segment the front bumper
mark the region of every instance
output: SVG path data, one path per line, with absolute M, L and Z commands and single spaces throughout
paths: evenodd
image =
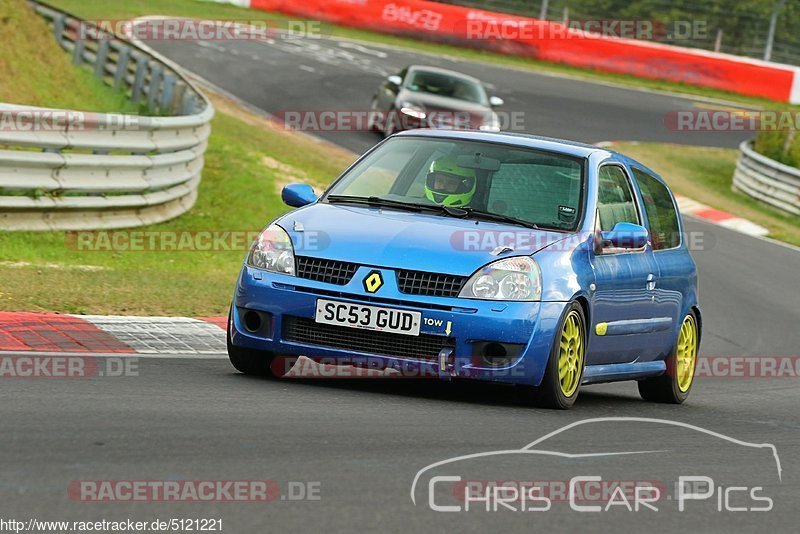
M 232 315 L 231 342 L 235 345 L 283 355 L 302 355 L 316 360 L 382 368 L 394 368 L 413 375 L 446 379 L 454 377 L 512 383 L 537 385 L 541 382 L 557 325 L 566 303 L 560 302 L 504 302 L 410 295 L 399 292 L 393 270 L 379 268 L 385 284 L 373 295 L 363 287 L 362 280 L 375 268 L 361 266 L 348 284 L 342 286 L 257 270 L 244 266 L 238 279 Z M 379 333 L 346 327 L 314 326 L 316 303 L 319 298 L 422 312 L 420 336 L 391 335 L 387 337 Z M 501 344 L 509 349 L 508 358 L 500 363 L 489 364 L 483 356 L 488 344 Z M 256 331 L 244 321 L 247 311 L 257 311 L 264 320 Z M 407 354 L 397 347 L 408 347 Z M 447 351 L 437 351 L 438 344 Z

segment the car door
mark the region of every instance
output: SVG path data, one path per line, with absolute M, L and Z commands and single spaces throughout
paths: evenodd
M 594 277 L 594 290 L 592 294 L 592 320 L 588 349 L 587 364 L 608 364 L 652 360 L 658 355 L 658 348 L 653 345 L 654 339 L 658 337 L 659 330 L 670 326 L 659 323 L 653 288 L 658 270 L 652 249 L 649 243 L 641 249 L 603 249 L 596 247 L 590 254 Z M 598 200 L 595 232 L 612 230 L 617 223 L 624 222 L 643 225 L 642 217 L 628 173 L 620 163 L 605 163 L 598 169 Z
M 632 166 L 634 179 L 638 188 L 646 218 L 655 260 L 658 270 L 655 291 L 657 315 L 671 317 L 673 329 L 662 332 L 661 338 L 656 341 L 665 355 L 671 351 L 675 341 L 675 332 L 683 318 L 681 314 L 689 292 L 696 291 L 696 267 L 688 249 L 682 241 L 682 230 L 678 213 L 673 197 L 664 183 L 646 171 Z

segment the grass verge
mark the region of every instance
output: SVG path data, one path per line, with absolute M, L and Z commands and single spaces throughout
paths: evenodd
M 640 161 L 662 175 L 676 194 L 680 194 L 718 209 L 732 213 L 770 229 L 769 237 L 800 246 L 800 219 L 760 203 L 746 195 L 731 189 L 732 180 L 738 149 L 699 147 L 653 143 L 615 142 L 613 148 Z
M 767 99 L 741 95 L 725 91 L 679 83 L 645 79 L 629 75 L 608 73 L 565 65 L 506 55 L 480 50 L 363 30 L 326 23 L 322 23 L 321 28 L 324 34 L 380 44 L 395 46 L 435 54 L 565 76 L 632 87 L 679 93 L 700 97 L 726 100 L 750 106 L 776 106 L 775 102 Z M 106 0 L 48 0 L 53 5 L 88 19 L 117 18 L 132 18 L 154 14 L 172 16 L 214 19 L 258 20 L 263 19 L 284 20 L 297 19 L 279 14 L 252 10 L 230 5 L 197 0 L 128 0 L 111 4 Z
M 114 90 L 95 77 L 89 67 L 74 68 L 70 58 L 59 46 L 42 18 L 32 11 L 24 0 L 3 0 L 0 4 L 0 101 L 32 106 L 51 107 L 101 112 L 134 112 L 138 109 L 120 92 Z

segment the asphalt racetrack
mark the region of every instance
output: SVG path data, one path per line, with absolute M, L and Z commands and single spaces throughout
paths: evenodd
M 365 111 L 369 109 L 372 96 L 383 79 L 411 64 L 424 64 L 448 68 L 472 75 L 484 81 L 492 92 L 506 101 L 498 111 L 521 114 L 526 132 L 592 143 L 617 140 L 659 141 L 710 146 L 734 147 L 751 135 L 747 132 L 688 132 L 671 130 L 665 122 L 665 115 L 679 110 L 722 109 L 739 109 L 694 99 L 634 90 L 477 63 L 450 59 L 339 39 L 320 38 L 265 41 L 192 42 L 188 41 L 153 41 L 148 44 L 177 63 L 258 108 L 276 115 L 291 111 Z M 358 153 L 374 145 L 380 137 L 368 131 L 319 131 L 319 136 Z
M 515 388 L 423 380 L 264 380 L 236 374 L 224 356 L 205 358 L 165 354 L 139 358 L 139 376 L 77 380 L 4 380 L 0 493 L 5 510 L 24 510 L 30 516 L 53 520 L 222 518 L 225 532 L 322 531 L 598 532 L 635 531 L 796 532 L 800 497 L 800 383 L 797 378 L 698 378 L 687 405 L 671 406 L 641 402 L 634 382 L 586 387 L 571 412 L 544 411 L 525 406 Z M 475 64 L 419 57 L 396 50 L 323 39 L 317 43 L 151 43 L 158 51 L 243 100 L 273 114 L 284 110 L 365 109 L 379 80 L 411 62 L 451 66 L 493 83 L 509 110 L 525 110 L 531 132 L 592 142 L 620 139 L 736 147 L 740 134 L 685 134 L 664 128 L 664 113 L 706 105 L 694 100 Z M 704 328 L 701 356 L 797 356 L 800 345 L 797 273 L 800 251 L 689 219 L 686 230 L 703 234 L 704 248 L 694 252 L 699 269 Z M 563 481 L 575 476 L 601 475 L 604 480 L 662 480 L 666 490 L 654 509 L 579 512 L 557 497 L 548 511 L 473 510 L 454 513 L 431 510 L 428 470 L 411 493 L 417 472 L 433 463 L 471 453 L 516 450 L 568 424 L 591 418 L 649 417 L 699 427 L 715 434 L 653 421 L 599 421 L 556 437 L 547 450 L 592 453 L 644 452 L 634 455 L 571 458 L 551 455 L 527 458 L 514 469 L 489 461 L 475 468 L 476 478 Z M 74 502 L 65 489 L 76 480 L 273 480 L 283 496 L 271 503 L 188 503 Z M 715 483 L 713 497 L 689 501 L 682 512 L 668 481 L 680 475 L 710 476 Z M 370 132 L 330 133 L 322 137 L 359 153 L 379 139 Z M 772 498 L 771 511 L 729 511 L 762 506 L 749 491 Z M 777 457 L 750 446 L 742 443 L 774 445 Z M 748 491 L 726 493 L 723 489 L 744 486 Z M 454 502 L 437 493 L 436 502 Z

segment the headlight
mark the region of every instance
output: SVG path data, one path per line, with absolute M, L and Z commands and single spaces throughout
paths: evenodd
M 471 277 L 460 292 L 459 297 L 466 298 L 490 300 L 533 301 L 539 300 L 541 296 L 541 276 L 539 268 L 535 261 L 528 257 L 522 256 L 499 260 L 484 267 Z
M 291 240 L 286 232 L 280 226 L 272 224 L 261 233 L 251 248 L 246 261 L 247 265 L 255 268 L 295 276 L 295 259 Z
M 425 119 L 427 116 L 426 112 L 420 107 L 417 105 L 409 103 L 404 103 L 400 108 L 401 113 L 419 119 Z

